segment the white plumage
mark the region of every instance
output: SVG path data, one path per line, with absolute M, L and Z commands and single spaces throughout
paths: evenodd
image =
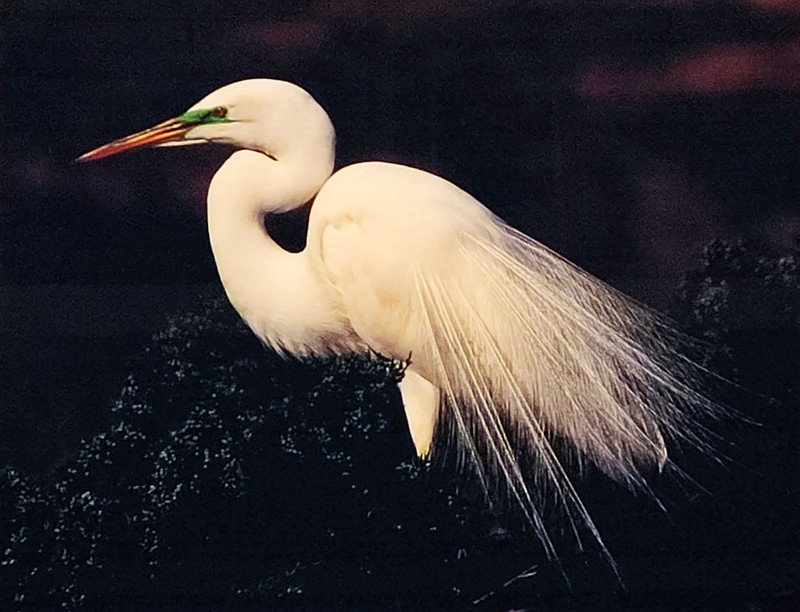
M 420 455 L 429 451 L 439 410 L 454 422 L 463 454 L 472 461 L 489 492 L 499 487 L 517 502 L 550 553 L 554 552 L 538 504 L 540 488 L 554 495 L 575 527 L 582 524 L 600 539 L 552 445 L 555 438 L 568 442 L 581 462 L 587 459 L 613 478 L 632 488 L 646 487 L 645 476 L 668 462 L 666 439 L 683 439 L 705 448 L 700 418 L 717 410 L 697 389 L 695 379 L 701 368 L 681 355 L 683 340 L 664 320 L 504 223 L 471 196 L 442 178 L 402 165 L 374 162 L 354 164 L 333 174 L 335 133 L 326 112 L 301 88 L 278 80 L 249 80 L 228 85 L 207 96 L 180 117 L 87 153 L 81 160 L 95 159 L 137 146 L 222 142 L 240 147 L 213 177 L 208 196 L 209 233 L 219 273 L 231 303 L 257 335 L 279 353 L 301 356 L 373 351 L 401 361 L 411 354 L 411 364 L 400 386 L 413 439 Z M 306 249 L 300 253 L 287 253 L 268 236 L 263 217 L 298 207 L 313 199 Z

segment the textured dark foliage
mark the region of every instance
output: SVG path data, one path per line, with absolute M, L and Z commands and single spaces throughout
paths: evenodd
M 180 316 L 146 348 L 112 408 L 111 426 L 86 440 L 74 460 L 54 475 L 35 481 L 8 467 L 0 473 L 0 601 L 5 607 L 174 608 L 411 609 L 473 606 L 478 609 L 560 608 L 611 609 L 742 609 L 782 603 L 799 582 L 793 560 L 798 551 L 796 518 L 798 374 L 800 370 L 800 282 L 797 259 L 761 256 L 736 242 L 711 245 L 701 266 L 683 285 L 675 312 L 694 334 L 709 342 L 708 365 L 742 385 L 719 384 L 726 401 L 759 424 L 730 424 L 719 444 L 729 464 L 691 472 L 712 493 L 678 500 L 665 515 L 649 501 L 627 498 L 600 477 L 590 478 L 583 492 L 630 589 L 624 594 L 598 555 L 564 552 L 564 568 L 574 584 L 570 593 L 556 565 L 543 559 L 532 536 L 491 514 L 467 476 L 448 464 L 431 466 L 414 460 L 395 383 L 402 375 L 402 365 L 381 359 L 353 358 L 302 363 L 280 361 L 263 349 L 220 298 L 198 313 Z
M 429 605 L 459 602 L 462 582 L 475 589 L 466 560 L 476 546 L 493 546 L 488 518 L 465 505 L 481 506 L 470 492 L 459 493 L 428 466 L 414 461 L 395 384 L 402 376 L 402 364 L 358 357 L 306 363 L 283 362 L 264 350 L 221 299 L 202 312 L 176 318 L 170 328 L 155 336 L 113 407 L 112 427 L 86 441 L 74 461 L 50 482 L 32 483 L 11 467 L 2 472 L 2 601 L 19 605 L 156 606 L 365 606 L 407 608 L 424 599 Z
M 771 256 L 742 241 L 715 241 L 707 249 L 700 267 L 684 281 L 675 312 L 691 334 L 708 342 L 707 358 L 709 367 L 736 384 L 718 384 L 718 395 L 744 419 L 721 428 L 717 446 L 726 458 L 725 471 L 698 472 L 699 478 L 712 494 L 704 496 L 685 528 L 692 534 L 688 554 L 698 559 L 709 555 L 713 560 L 699 576 L 713 592 L 717 585 L 724 595 L 718 602 L 720 606 L 745 607 L 767 609 L 798 609 L 800 602 L 797 587 L 800 582 L 798 519 L 800 471 L 797 452 L 800 422 L 800 261 L 796 255 Z
M 676 314 L 693 335 L 706 341 L 713 350 L 709 363 L 712 368 L 727 375 L 755 393 L 760 393 L 772 400 L 764 405 L 776 406 L 784 402 L 796 402 L 800 393 L 800 275 L 800 262 L 796 255 L 768 256 L 741 241 L 716 241 L 709 246 L 699 268 L 688 277 L 681 288 Z M 747 402 L 751 407 L 758 402 Z

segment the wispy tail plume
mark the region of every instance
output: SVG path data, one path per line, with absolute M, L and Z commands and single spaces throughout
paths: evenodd
M 720 408 L 699 390 L 703 369 L 684 356 L 688 341 L 661 316 L 627 298 L 542 245 L 497 220 L 486 235 L 461 234 L 456 275 L 445 275 L 417 269 L 415 279 L 422 327 L 427 335 L 422 358 L 442 391 L 444 409 L 453 416 L 463 451 L 476 467 L 487 492 L 495 480 L 523 510 L 551 557 L 556 554 L 546 528 L 537 491 L 544 490 L 558 501 L 576 533 L 583 524 L 603 547 L 601 539 L 552 445 L 555 438 L 567 441 L 580 462 L 588 460 L 614 479 L 633 489 L 647 489 L 646 475 L 666 466 L 668 442 L 684 441 L 711 453 L 703 419 L 720 415 Z

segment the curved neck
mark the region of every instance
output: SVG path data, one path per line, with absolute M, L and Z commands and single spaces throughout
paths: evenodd
M 267 214 L 294 209 L 306 203 L 317 193 L 330 174 L 333 163 L 332 154 L 324 155 L 273 159 L 259 152 L 243 150 L 234 153 L 223 165 L 213 178 L 208 195 L 208 222 L 210 239 L 220 277 L 231 303 L 256 334 L 278 351 L 297 355 L 324 354 L 335 350 L 336 342 L 322 344 L 322 340 L 341 329 L 341 322 L 337 320 L 330 295 L 315 274 L 306 252 L 292 253 L 286 251 L 271 238 L 264 227 L 263 218 Z

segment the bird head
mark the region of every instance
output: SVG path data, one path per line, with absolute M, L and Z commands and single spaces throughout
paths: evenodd
M 252 79 L 229 84 L 213 92 L 179 115 L 147 129 L 116 140 L 85 153 L 76 160 L 81 162 L 98 160 L 133 148 L 189 145 L 216 142 L 261 151 L 276 160 L 304 135 L 319 140 L 328 139 L 332 144 L 334 138 L 333 127 L 326 113 L 305 90 L 289 82 L 267 79 Z

